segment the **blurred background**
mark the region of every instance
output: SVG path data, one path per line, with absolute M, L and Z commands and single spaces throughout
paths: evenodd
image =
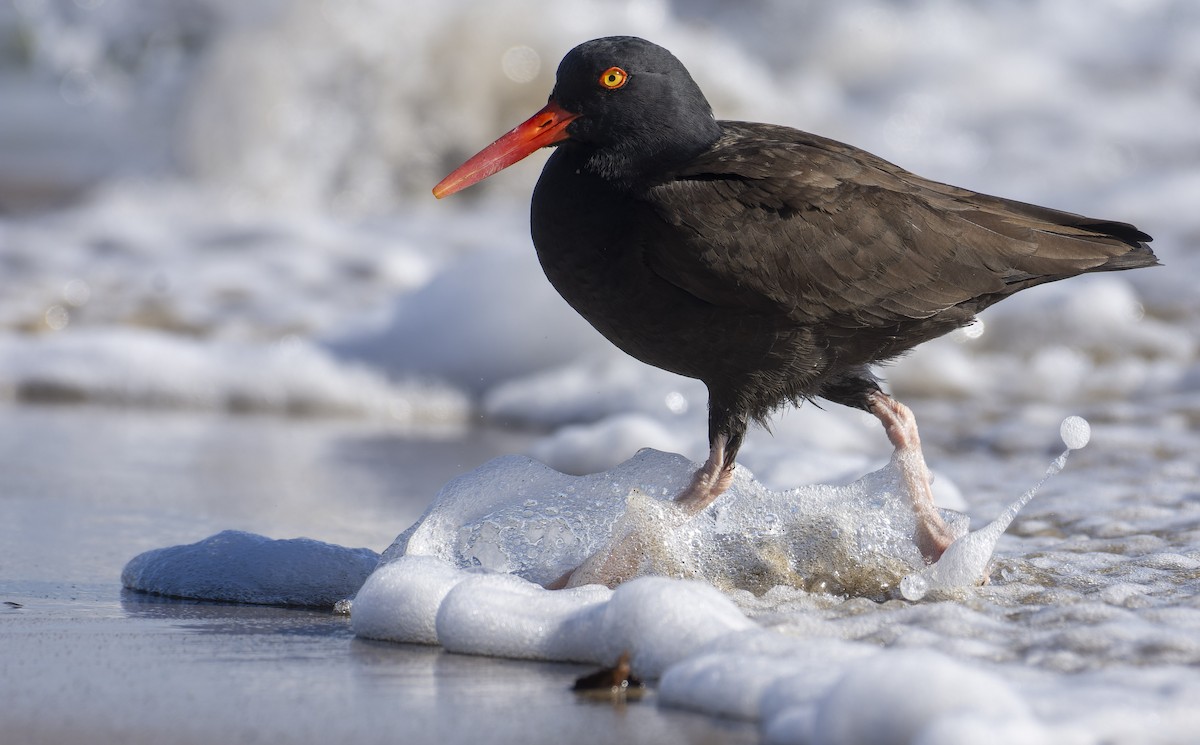
M 0 401 L 62 412 L 97 404 L 122 410 L 357 421 L 406 433 L 467 432 L 485 425 L 528 435 L 516 448 L 574 473 L 607 468 L 646 445 L 704 457 L 706 394 L 701 386 L 626 360 L 568 309 L 541 276 L 528 236 L 527 208 L 543 154 L 441 204 L 428 191 L 450 169 L 544 104 L 560 57 L 579 41 L 611 34 L 641 35 L 671 49 L 691 71 L 721 118 L 777 122 L 850 142 L 925 176 L 989 193 L 1135 224 L 1152 234 L 1165 269 L 1083 279 L 1026 293 L 986 313 L 982 324 L 929 345 L 885 372 L 897 393 L 942 418 L 943 448 L 961 447 L 964 432 L 991 448 L 1005 448 L 1029 422 L 1054 422 L 1073 410 L 1118 420 L 1129 407 L 1180 429 L 1197 426 L 1199 304 L 1194 287 L 1200 227 L 1200 5 L 1190 0 L 1077 0 L 964 3 L 947 0 L 745 1 L 575 0 L 571 2 L 452 0 L 3 0 L 0 4 Z M 783 418 L 774 436 L 753 435 L 742 459 L 763 478 L 780 486 L 850 472 L 886 455 L 886 442 L 857 412 L 809 408 Z M 783 457 L 806 450 L 822 454 L 816 461 Z

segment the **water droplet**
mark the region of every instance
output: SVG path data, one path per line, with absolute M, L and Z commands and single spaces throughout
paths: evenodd
M 1073 415 L 1064 419 L 1060 427 L 1060 436 L 1067 447 L 1072 450 L 1081 449 L 1087 445 L 1090 439 L 1091 432 L 1089 422 L 1082 417 Z
M 505 75 L 511 80 L 518 83 L 528 83 L 533 81 L 537 76 L 540 70 L 541 61 L 538 52 L 529 46 L 519 45 L 510 48 L 504 52 L 501 58 L 501 66 Z
M 70 323 L 70 314 L 68 310 L 61 305 L 56 304 L 49 307 L 44 314 L 44 321 L 47 327 L 55 331 L 64 329 Z
M 686 413 L 689 407 L 688 401 L 684 395 L 678 391 L 671 391 L 665 397 L 664 402 L 667 409 L 674 414 L 681 414 Z
M 903 597 L 907 600 L 915 602 L 922 599 L 928 592 L 928 582 L 924 576 L 920 574 L 910 574 L 903 578 L 900 583 L 900 590 Z
M 64 286 L 62 293 L 63 298 L 66 303 L 74 307 L 79 307 L 85 305 L 90 298 L 91 291 L 88 283 L 80 279 L 69 280 Z

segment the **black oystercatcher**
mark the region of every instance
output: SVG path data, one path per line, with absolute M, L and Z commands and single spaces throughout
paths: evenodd
M 1020 290 L 1087 272 L 1121 270 L 1157 264 L 1146 234 L 1128 224 L 1091 218 L 977 193 L 924 179 L 860 149 L 783 126 L 716 120 L 707 101 L 683 65 L 666 49 L 635 37 L 613 37 L 584 42 L 563 59 L 547 106 L 462 165 L 432 190 L 439 199 L 479 181 L 543 147 L 556 145 L 532 196 L 532 237 L 545 274 L 564 299 L 615 345 L 641 361 L 705 382 L 709 392 L 709 458 L 676 500 L 692 513 L 709 505 L 730 483 L 735 457 L 751 420 L 763 423 L 778 406 L 818 397 L 873 413 L 882 423 L 894 448 L 919 521 L 916 539 L 927 560 L 935 561 L 952 539 L 933 504 L 912 411 L 883 392 L 869 366 L 895 358 L 916 345 L 972 322 L 976 313 Z

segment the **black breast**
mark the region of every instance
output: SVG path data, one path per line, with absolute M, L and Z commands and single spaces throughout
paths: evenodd
M 551 156 L 533 194 L 531 220 L 534 243 L 545 275 L 567 302 L 617 347 L 645 363 L 706 382 L 712 395 L 736 388 L 755 398 L 771 399 L 766 404 L 750 407 L 765 412 L 786 399 L 809 395 L 830 361 L 809 328 L 773 308 L 715 304 L 664 277 L 652 267 L 652 256 L 662 251 L 694 251 L 677 227 L 666 222 L 653 204 L 641 194 L 618 188 L 580 168 L 566 147 Z

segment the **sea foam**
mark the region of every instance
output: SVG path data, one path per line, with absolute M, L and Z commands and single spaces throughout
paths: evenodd
M 893 743 L 972 741 L 994 732 L 1013 741 L 1044 743 L 1077 740 L 1074 726 L 1047 723 L 1004 669 L 951 659 L 969 643 L 955 635 L 979 626 L 960 603 L 908 602 L 913 576 L 926 581 L 925 594 L 961 592 L 986 580 L 996 538 L 1036 492 L 1035 486 L 985 529 L 966 534 L 965 517 L 946 513 L 960 537 L 938 562 L 926 568 L 913 541 L 913 518 L 894 463 L 847 486 L 817 486 L 773 493 L 739 467 L 731 491 L 692 518 L 677 512 L 671 499 L 697 465 L 678 455 L 645 450 L 612 471 L 572 477 L 520 456 L 501 457 L 448 483 L 423 517 L 385 552 L 350 604 L 352 629 L 361 638 L 436 645 L 456 653 L 608 665 L 627 654 L 635 675 L 655 681 L 665 705 L 757 721 L 766 742 Z M 357 579 L 330 581 L 340 568 L 373 565 L 375 555 L 311 542 L 280 542 L 227 532 L 193 546 L 149 552 L 131 561 L 124 574 L 127 587 L 167 594 L 257 602 L 312 602 L 352 594 Z M 640 535 L 649 549 L 630 577 L 612 589 L 597 583 L 550 591 L 542 585 L 633 535 Z M 910 607 L 912 617 L 886 633 L 881 614 L 867 613 L 857 625 L 854 595 L 869 607 Z M 917 627 L 938 628 L 948 641 L 942 651 L 906 645 Z M 1085 421 L 1073 418 L 1064 422 L 1063 435 L 1069 445 L 1084 445 Z M 247 577 L 274 577 L 277 584 L 247 591 Z M 879 634 L 899 634 L 895 643 L 880 648 Z M 1046 479 L 1063 468 L 1066 452 L 1050 466 Z M 834 621 L 822 609 L 838 608 L 845 621 Z
M 717 587 L 762 592 L 781 584 L 817 591 L 885 598 L 903 577 L 925 565 L 913 540 L 915 521 L 897 469 L 892 464 L 846 486 L 815 486 L 783 491 L 765 489 L 745 468 L 737 468 L 732 487 L 715 504 L 691 520 L 670 499 L 683 489 L 698 465 L 677 455 L 647 449 L 610 471 L 578 477 L 565 475 L 525 457 L 499 458 L 446 484 L 424 516 L 383 553 L 383 564 L 405 555 L 432 555 L 462 567 L 509 573 L 545 585 L 635 535 L 642 549 L 625 576 L 658 575 L 703 580 Z M 964 516 L 945 513 L 957 535 L 967 532 Z
M 228 530 L 193 544 L 157 549 L 140 554 L 129 561 L 122 572 L 122 584 L 129 589 L 178 598 L 293 606 L 328 607 L 358 590 L 377 564 L 378 555 L 367 548 L 350 549 L 306 538 L 275 540 L 249 533 Z

